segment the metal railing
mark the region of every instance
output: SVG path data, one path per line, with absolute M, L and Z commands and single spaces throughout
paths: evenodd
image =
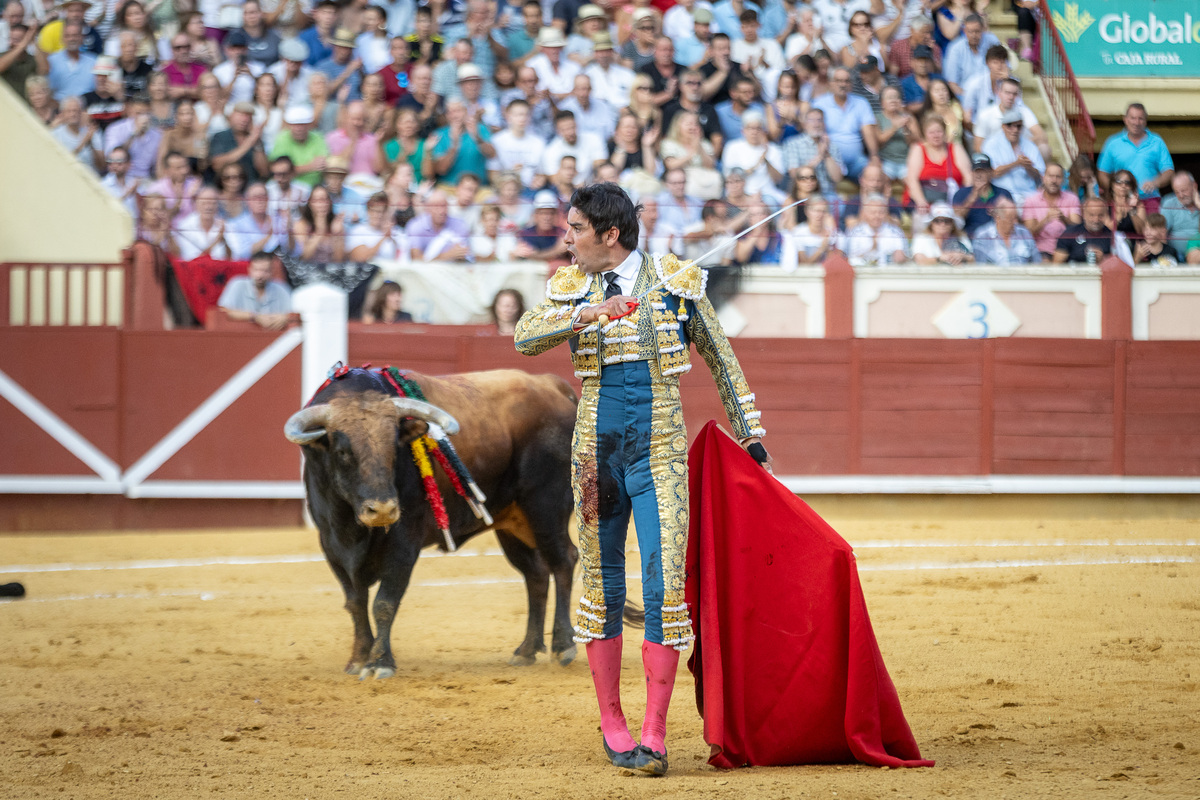
M 1096 132 L 1079 85 L 1066 54 L 1062 38 L 1054 22 L 1046 0 L 1039 0 L 1038 27 L 1039 62 L 1036 66 L 1038 76 L 1042 83 L 1054 116 L 1061 130 L 1070 161 L 1081 153 L 1093 155 L 1096 138 Z
M 0 326 L 13 327 L 123 327 L 130 285 L 127 264 L 82 265 L 78 264 L 0 264 Z

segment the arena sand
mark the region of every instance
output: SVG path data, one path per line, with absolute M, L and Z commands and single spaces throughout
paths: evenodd
M 490 536 L 478 538 L 462 555 L 422 558 L 396 624 L 397 678 L 362 682 L 341 672 L 349 647 L 349 618 L 311 530 L 0 538 L 0 582 L 22 580 L 30 595 L 0 606 L 0 798 L 278 797 L 283 798 L 865 798 L 1200 797 L 1200 529 L 1193 506 L 1154 500 L 1097 507 L 1084 500 L 997 504 L 980 500 L 813 502 L 855 546 L 876 634 L 914 732 L 934 769 L 892 770 L 855 765 L 715 770 L 709 767 L 690 676 L 682 661 L 669 723 L 671 774 L 664 779 L 623 776 L 602 760 L 593 694 L 583 653 L 571 667 L 506 665 L 524 627 L 524 589 Z M 641 720 L 641 673 L 634 633 L 625 658 L 626 711 Z

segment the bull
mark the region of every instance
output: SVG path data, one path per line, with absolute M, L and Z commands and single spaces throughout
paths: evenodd
M 403 397 L 380 373 L 356 368 L 322 388 L 308 406 L 291 416 L 285 426 L 285 437 L 304 448 L 304 479 L 307 501 L 326 559 L 342 587 L 355 634 L 346 672 L 379 679 L 394 676 L 396 666 L 390 640 L 393 622 L 421 549 L 444 541 L 433 516 L 409 445 L 435 424 L 453 434 L 456 449 L 484 494 L 504 556 L 524 576 L 529 604 L 526 635 L 509 662 L 527 666 L 546 650 L 544 632 L 550 576 L 554 576 L 556 601 L 551 646 L 552 659 L 565 666 L 576 657 L 568 608 L 577 551 L 567 532 L 573 506 L 569 457 L 578 400 L 565 380 L 549 375 L 534 376 L 515 370 L 476 372 L 436 378 L 410 373 L 428 402 Z M 454 547 L 490 527 L 451 488 L 444 473 L 435 470 L 448 513 Z M 372 606 L 375 630 L 368 614 L 368 589 L 379 584 Z

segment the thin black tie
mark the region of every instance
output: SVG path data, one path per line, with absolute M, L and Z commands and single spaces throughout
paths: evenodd
M 605 292 L 605 298 L 608 299 L 620 295 L 621 291 L 618 282 L 618 278 L 617 273 L 613 272 L 605 276 L 606 285 Z

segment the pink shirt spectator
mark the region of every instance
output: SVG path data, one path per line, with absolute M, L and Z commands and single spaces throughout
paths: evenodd
M 376 174 L 374 159 L 378 147 L 376 134 L 362 134 L 351 150 L 351 143 L 348 135 L 343 129 L 338 129 L 328 134 L 326 138 L 326 144 L 331 155 L 338 155 L 348 160 L 348 169 L 351 174 L 358 173 L 365 173 Z
M 1035 237 L 1037 249 L 1043 253 L 1053 253 L 1056 248 L 1057 241 L 1067 226 L 1061 218 L 1045 225 Z M 1045 198 L 1043 190 L 1029 195 L 1025 202 L 1022 214 L 1022 219 L 1034 219 L 1040 221 L 1048 215 L 1051 205 Z M 1081 208 L 1079 200 L 1073 193 L 1061 192 L 1055 205 L 1062 213 L 1064 217 L 1081 214 Z
M 143 195 L 154 194 L 161 194 L 166 200 L 168 209 L 179 203 L 178 208 L 171 221 L 174 225 L 185 216 L 192 213 L 194 209 L 193 203 L 196 194 L 201 187 L 201 180 L 194 176 L 190 176 L 185 179 L 183 186 L 182 197 L 167 177 L 162 178 L 146 187 L 142 193 Z
M 208 69 L 202 64 L 191 62 L 182 63 L 170 61 L 162 68 L 162 72 L 166 75 L 171 86 L 185 86 L 189 87 L 197 86 L 200 75 Z

